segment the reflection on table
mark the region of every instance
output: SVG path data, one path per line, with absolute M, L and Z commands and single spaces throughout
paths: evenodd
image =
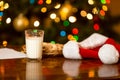
M 0 60 L 0 80 L 75 80 L 84 79 L 82 80 L 89 79 L 95 80 L 98 79 L 119 79 L 120 77 L 120 63 L 112 65 L 106 65 L 102 64 L 99 60 L 90 60 L 92 59 L 84 60 L 71 60 L 63 58 L 62 56 L 58 57 L 52 56 L 54 57 L 42 57 L 44 58 L 40 61 L 30 61 L 27 59 L 14 59 L 4 60 Z

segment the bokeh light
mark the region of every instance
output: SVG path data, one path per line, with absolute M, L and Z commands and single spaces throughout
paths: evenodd
M 88 0 L 88 4 L 93 5 L 94 4 L 94 0 Z
M 60 36 L 64 37 L 65 35 L 66 37 L 66 33 L 63 29 L 61 32 L 60 30 Z
M 77 28 L 73 28 L 72 31 L 73 34 L 78 34 L 79 30 Z
M 0 1 L 0 11 L 3 11 L 4 9 L 4 1 Z
M 74 16 L 70 16 L 69 19 L 70 22 L 72 23 L 76 22 L 77 18 Z
M 6 47 L 8 43 L 5 39 L 2 43 L 3 47 Z
M 100 0 L 102 4 L 106 4 L 106 0 Z
M 5 9 L 9 8 L 9 4 L 7 3 L 4 4 L 4 9 Z
M 2 20 L 2 16 L 0 16 L 0 21 L 3 21 Z M 1 22 L 0 23 L 1 25 Z
M 2 12 L 0 12 L 0 16 L 3 16 L 4 13 Z
M 109 4 L 110 4 L 110 0 L 106 0 L 106 3 Z
M 105 16 L 105 11 L 104 10 L 100 10 L 100 14 L 101 16 Z
M 98 14 L 98 11 L 96 7 L 95 6 L 92 10 L 93 15 L 94 14 Z
M 76 41 L 78 41 L 79 37 L 76 35 L 73 36 Z
M 47 12 L 47 8 L 46 7 L 42 7 L 41 10 L 42 14 L 43 13 Z
M 80 14 L 82 17 L 86 17 L 87 16 L 87 12 L 84 10 L 83 9 L 80 13 Z
M 52 2 L 52 0 L 46 0 L 46 4 L 51 4 Z
M 93 28 L 94 26 L 94 30 L 98 31 L 100 28 L 99 24 L 95 23 L 97 24 L 94 24 Z
M 51 13 L 50 16 L 51 19 L 55 19 L 56 18 L 56 14 L 55 13 Z
M 56 4 L 54 8 L 57 9 L 59 9 L 61 6 L 61 4 Z
M 69 14 L 69 9 L 65 7 L 63 8 L 62 9 L 60 12 L 62 21 L 63 20 L 66 20 L 67 16 L 68 12 Z
M 67 20 L 67 19 L 73 12 L 72 11 L 73 7 L 67 0 L 61 7 L 59 11 L 59 13 L 62 21 L 63 20 Z
M 34 23 L 34 26 L 37 27 L 41 24 L 40 23 L 37 19 Z
M 64 26 L 69 26 L 70 24 L 68 20 L 65 20 L 63 23 Z
M 21 18 L 16 17 L 15 20 L 12 21 L 12 18 L 8 17 L 6 20 L 6 24 L 10 24 L 12 22 L 16 25 L 12 25 L 16 27 L 15 29 L 17 30 L 18 29 L 21 31 L 27 28 L 37 27 L 41 25 L 45 25 L 45 29 L 47 25 L 47 27 L 51 28 L 57 24 L 59 24 L 58 25 L 55 29 L 56 29 L 60 28 L 58 32 L 56 33 L 61 37 L 65 37 L 65 35 L 68 39 L 69 40 L 76 40 L 76 42 L 79 38 L 79 36 L 78 36 L 80 32 L 79 33 L 79 28 L 82 28 L 80 27 L 79 26 L 79 21 L 78 20 L 83 20 L 83 23 L 86 21 L 91 20 L 89 24 L 94 23 L 95 23 L 94 25 L 90 26 L 90 27 L 96 31 L 100 30 L 100 25 L 96 23 L 98 22 L 99 24 L 100 19 L 104 19 L 106 15 L 106 11 L 108 11 L 108 8 L 106 4 L 109 4 L 110 2 L 110 0 L 101 0 L 97 2 L 94 0 L 90 0 L 84 1 L 87 3 L 82 3 L 86 5 L 85 6 L 84 8 L 82 5 L 79 7 L 78 8 L 77 3 L 75 7 L 73 4 L 70 3 L 73 1 L 67 1 L 63 3 L 62 1 L 59 1 L 55 3 L 55 1 L 51 0 L 29 0 L 29 5 L 33 6 L 32 4 L 36 5 L 37 3 L 37 9 L 36 7 L 34 11 L 32 16 L 32 11 L 30 15 L 30 16 L 24 17 L 28 14 L 25 13 L 25 16 Z M 9 6 L 9 4 L 4 2 L 5 1 L 0 1 L 0 21 L 2 21 L 3 15 L 5 15 L 4 13 L 4 9 L 7 9 Z M 46 18 L 42 19 L 44 20 L 40 22 L 40 20 L 38 18 L 44 18 L 40 16 L 42 11 L 42 15 L 44 14 Z M 38 17 L 32 21 L 31 16 L 34 17 Z M 52 43 L 56 43 L 55 42 L 54 40 L 50 42 L 52 42 Z M 60 27 L 59 26 L 60 23 L 62 25 L 62 27 Z M 54 24 L 53 26 L 52 22 L 56 22 Z M 41 13 L 37 13 L 38 10 Z M 28 21 L 27 17 L 30 18 Z M 93 17 L 95 19 L 92 21 Z M 70 31 L 68 34 L 68 31 L 69 30 Z M 74 3 L 75 0 L 73 0 Z M 86 20 L 87 17 L 88 20 Z M 82 35 L 82 30 L 81 33 Z M 98 4 L 99 2 L 99 6 Z M 34 14 L 35 12 L 35 16 Z M 90 6 L 92 7 L 89 7 Z M 82 21 L 80 22 L 81 23 Z M 3 22 L 0 22 L 1 23 Z
M 4 2 L 5 1 L 0 1 L 0 21 L 2 21 L 2 19 L 4 12 L 3 13 L 4 9 L 5 9 L 9 8 L 9 4 Z M 1 23 L 0 22 L 0 24 L 1 24 Z
M 108 7 L 105 5 L 103 5 L 102 8 L 104 11 L 108 11 Z
M 56 17 L 55 20 L 55 22 L 58 22 L 56 23 L 60 22 L 60 18 L 58 17 Z
M 53 41 L 50 41 L 50 43 L 55 44 L 57 42 Z
M 93 19 L 93 15 L 90 13 L 87 14 L 87 19 L 92 20 Z
M 8 24 L 11 23 L 11 18 L 9 16 L 6 20 L 7 25 Z
M 28 28 L 29 22 L 28 18 L 26 17 L 25 17 L 22 13 L 18 15 L 13 21 L 13 26 L 16 31 L 22 31 L 27 28 Z
M 34 4 L 35 2 L 35 0 L 29 0 L 30 4 Z
M 38 4 L 41 5 L 43 4 L 43 0 L 38 0 Z
M 73 35 L 71 34 L 70 34 L 67 36 L 68 40 L 72 40 L 73 39 Z

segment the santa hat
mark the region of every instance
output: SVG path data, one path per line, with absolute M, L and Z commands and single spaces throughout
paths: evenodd
M 108 37 L 105 36 L 101 34 L 97 33 L 94 33 L 92 34 L 87 38 L 84 40 L 80 42 L 79 43 L 81 47 L 88 49 L 92 49 L 97 47 L 100 46 L 105 43 L 108 38 Z
M 116 50 L 116 45 L 110 44 L 110 43 L 114 43 L 108 40 L 111 40 L 108 38 L 107 37 L 104 43 L 104 40 L 102 44 L 98 46 L 96 45 L 98 47 L 94 47 L 94 45 L 92 49 L 90 48 L 91 49 L 85 48 L 80 47 L 78 42 L 74 41 L 68 41 L 63 47 L 63 55 L 65 58 L 74 59 L 90 58 L 95 58 L 100 59 L 102 63 L 107 64 L 112 64 L 117 63 L 119 59 L 119 55 L 118 50 L 117 50 L 120 46 L 117 45 L 118 48 Z M 108 45 L 106 41 L 110 42 L 109 43 L 109 44 Z M 93 49 L 95 48 L 99 48 L 97 50 Z

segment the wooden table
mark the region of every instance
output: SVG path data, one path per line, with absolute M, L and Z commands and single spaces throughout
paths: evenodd
M 44 56 L 42 60 L 41 61 L 29 60 L 25 58 L 19 59 L 12 59 L 0 60 L 0 80 L 86 80 L 90 79 L 92 80 L 115 79 L 113 80 L 118 79 L 120 78 L 120 61 L 118 64 L 110 65 L 106 65 L 102 64 L 99 60 L 92 59 L 80 60 L 72 60 L 66 59 L 62 56 Z

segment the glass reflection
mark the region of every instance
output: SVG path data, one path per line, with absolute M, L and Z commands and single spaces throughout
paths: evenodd
M 41 62 L 37 61 L 31 61 L 33 60 L 29 61 L 28 61 L 26 65 L 26 80 L 42 80 L 43 76 L 42 78 L 42 66 Z

